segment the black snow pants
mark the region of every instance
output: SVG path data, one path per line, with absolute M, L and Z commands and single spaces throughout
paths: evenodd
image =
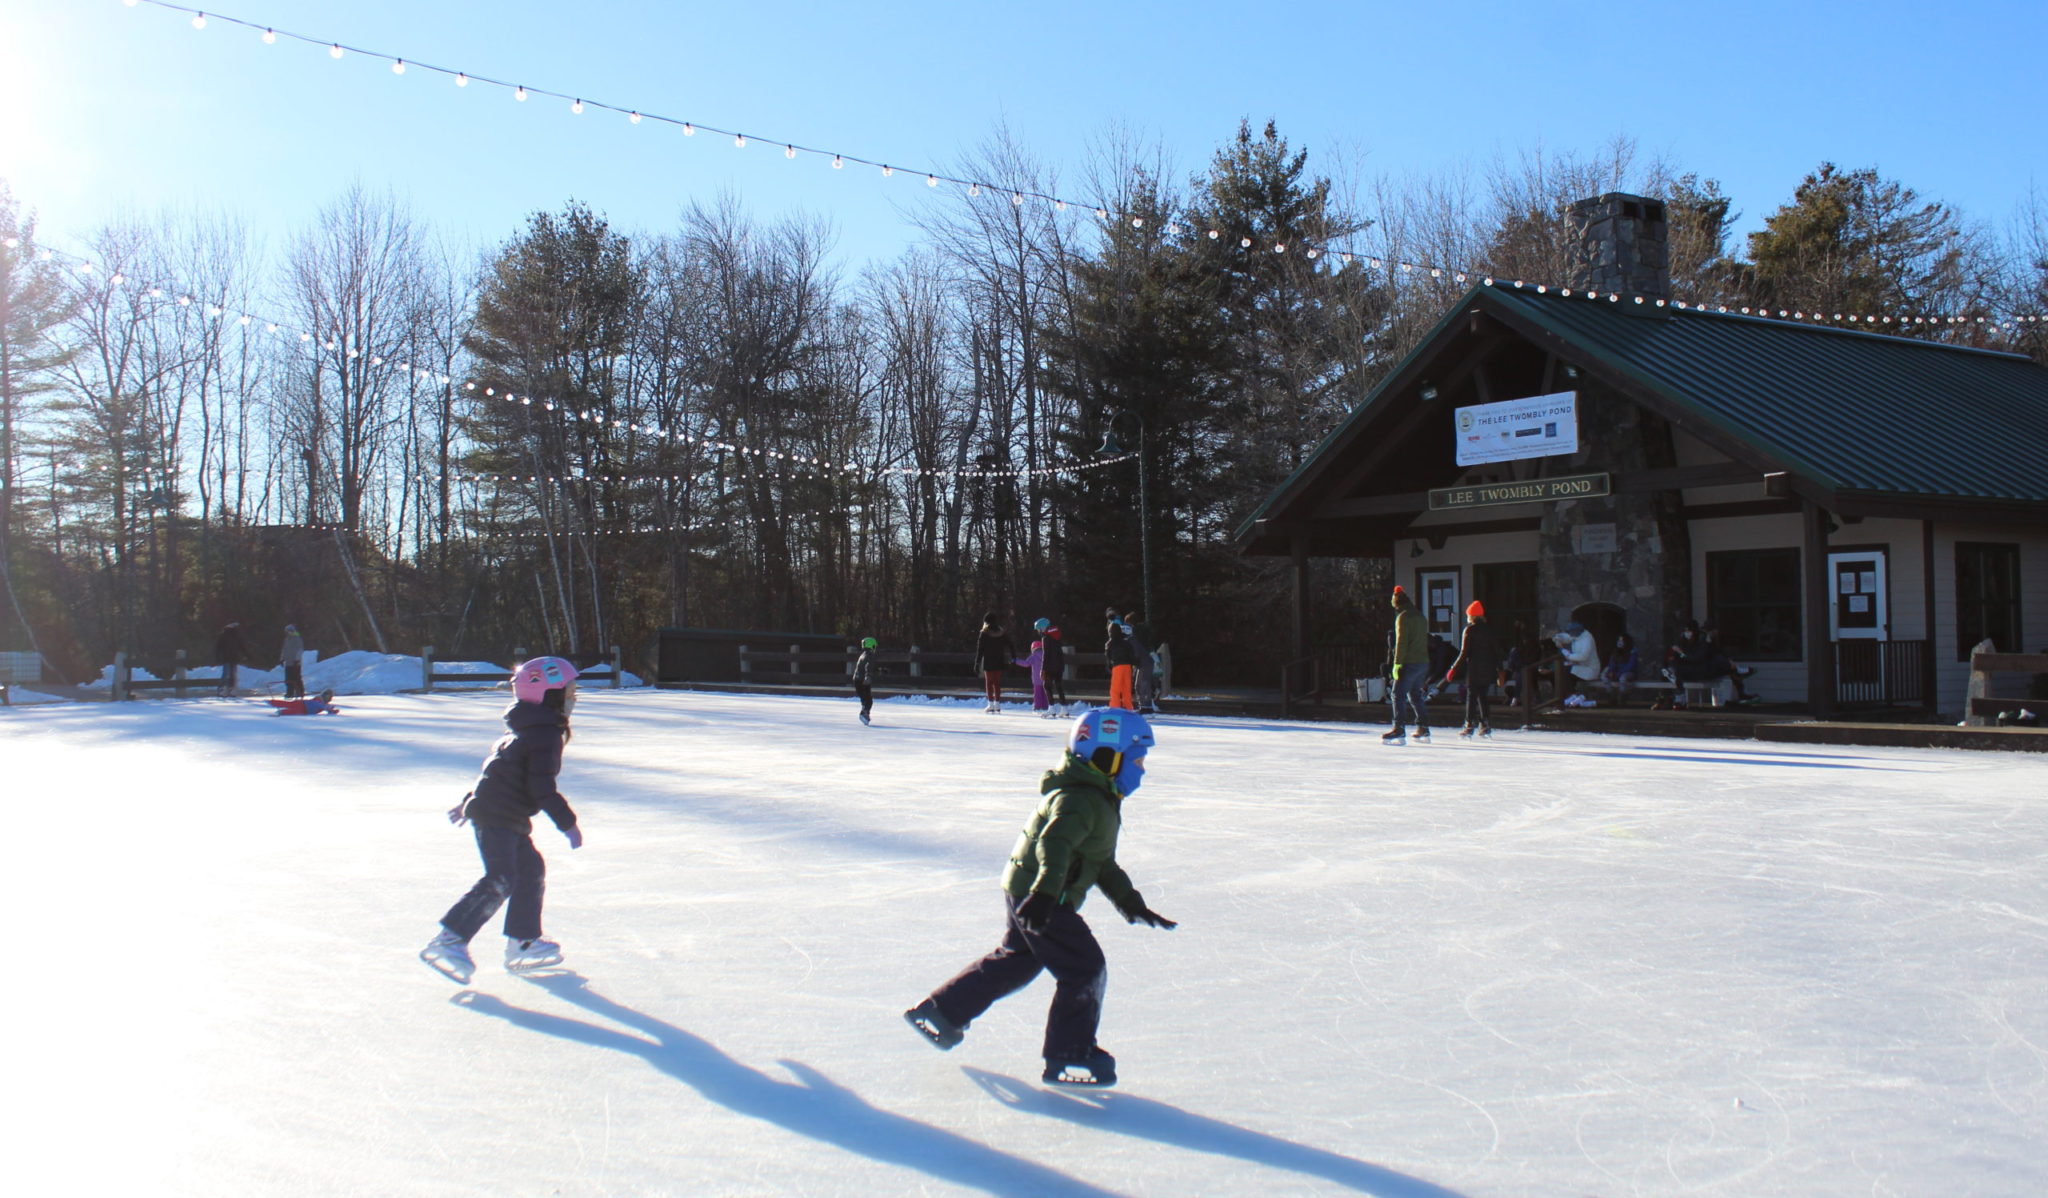
M 1106 959 L 1089 926 L 1074 908 L 1060 905 L 1043 931 L 1029 932 L 1017 920 L 1017 909 L 1022 900 L 1006 894 L 1006 930 L 999 947 L 935 990 L 931 996 L 944 1018 L 963 1028 L 997 1001 L 1029 984 L 1043 970 L 1051 972 L 1057 982 L 1047 1019 L 1042 1055 L 1047 1059 L 1084 1060 L 1094 1048 L 1106 985 Z
M 504 927 L 505 935 L 517 940 L 535 939 L 542 935 L 541 917 L 545 885 L 545 863 L 528 833 L 477 824 L 473 827 L 486 873 L 442 918 L 441 925 L 468 941 L 509 901 Z
M 853 688 L 861 703 L 860 714 L 867 717 L 871 712 L 873 703 L 872 688 L 871 684 L 855 682 Z

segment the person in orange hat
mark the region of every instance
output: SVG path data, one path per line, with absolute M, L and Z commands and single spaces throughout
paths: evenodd
M 1447 682 L 1463 681 L 1465 708 L 1464 726 L 1459 735 L 1464 738 L 1491 736 L 1490 722 L 1489 691 L 1502 667 L 1502 653 L 1497 639 L 1486 619 L 1482 603 L 1475 599 L 1466 608 L 1467 623 L 1463 633 L 1460 652 L 1447 674 Z

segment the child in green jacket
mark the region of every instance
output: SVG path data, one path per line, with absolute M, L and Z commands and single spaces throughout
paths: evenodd
M 997 1000 L 1024 987 L 1045 969 L 1057 980 L 1041 1051 L 1046 1063 L 1042 1079 L 1052 1084 L 1107 1087 L 1116 1081 L 1114 1058 L 1095 1043 L 1106 979 L 1106 962 L 1099 944 L 1078 910 L 1090 889 L 1099 886 L 1125 920 L 1171 930 L 1177 924 L 1151 911 L 1114 858 L 1123 800 L 1141 784 L 1146 754 L 1156 739 L 1144 717 L 1124 710 L 1100 707 L 1075 720 L 1063 765 L 1043 776 L 1041 802 L 1020 835 L 1005 872 L 1006 928 L 1000 945 L 904 1014 L 907 1021 L 938 1048 L 949 1049 L 960 1043 L 968 1026 Z

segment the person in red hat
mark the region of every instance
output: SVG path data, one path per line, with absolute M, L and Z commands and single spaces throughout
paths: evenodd
M 1463 678 L 1465 709 L 1464 725 L 1459 735 L 1464 738 L 1491 736 L 1490 722 L 1489 691 L 1502 667 L 1502 652 L 1480 601 L 1475 599 L 1466 608 L 1467 623 L 1462 636 L 1460 652 L 1447 674 L 1447 681 L 1456 682 Z

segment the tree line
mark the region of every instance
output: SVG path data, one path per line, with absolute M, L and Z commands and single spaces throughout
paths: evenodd
M 1091 644 L 1104 606 L 1138 607 L 1147 548 L 1155 617 L 1183 680 L 1269 682 L 1286 654 L 1286 564 L 1239 558 L 1230 532 L 1430 329 L 1465 287 L 1431 264 L 1533 281 L 1567 277 L 1572 200 L 1621 189 L 1667 203 L 1675 295 L 1696 302 L 1972 319 L 1901 326 L 1898 332 L 2048 356 L 2041 324 L 2004 328 L 1975 316 L 2048 311 L 2048 215 L 2032 200 L 2001 229 L 1977 222 L 1874 171 L 1821 164 L 1736 247 L 1733 202 L 1712 179 L 1640 158 L 1625 141 L 1588 155 L 1534 155 L 1440 176 L 1360 181 L 1320 172 L 1275 127 L 1242 125 L 1201 169 L 1183 174 L 1140 145 L 1111 145 L 1082 179 L 1110 215 L 1012 199 L 1062 186 L 1050 169 L 1000 133 L 959 168 L 994 185 L 919 212 L 917 243 L 897 259 L 840 271 L 823 221 L 756 219 L 732 196 L 690 206 L 670 231 L 621 231 L 584 203 L 540 213 L 480 257 L 454 249 L 395 196 L 351 187 L 271 255 L 231 216 L 179 213 L 109 224 L 76 248 L 93 266 L 43 254 L 31 211 L 0 186 L 0 648 L 39 650 L 62 676 L 89 676 L 121 649 L 148 663 L 203 646 L 228 618 L 260 630 L 296 622 L 312 647 L 503 658 L 514 645 L 593 659 L 617 643 L 643 671 L 661 625 L 836 634 L 935 647 L 966 642 L 985 609 L 1021 621 L 1048 614 Z M 1319 641 L 1369 638 L 1387 562 L 1317 562 Z

